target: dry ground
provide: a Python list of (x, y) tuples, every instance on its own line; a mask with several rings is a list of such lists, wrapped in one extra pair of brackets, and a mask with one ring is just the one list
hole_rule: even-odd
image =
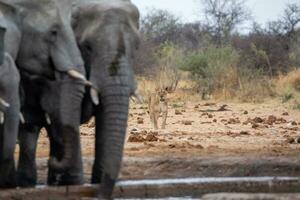
[[(132, 105), (130, 111), (129, 127), (128, 127), (123, 168), (121, 174), (121, 178), (126, 179), (156, 178), (169, 177), (219, 176), (300, 176), (300, 111), (291, 109), (280, 103), (272, 101), (261, 104), (248, 104), (216, 102), (178, 102), (169, 104), (169, 116), (167, 122), (167, 129), (153, 131), (147, 111), (147, 105)], [(90, 123), (82, 126), (81, 133), (86, 179), (90, 178), (94, 144), (94, 124)], [(46, 162), (48, 154), (48, 139), (44, 132), (39, 140), (38, 156), (39, 160), (39, 172), (42, 183), (46, 175)], [(225, 110), (221, 107), (226, 104)]]

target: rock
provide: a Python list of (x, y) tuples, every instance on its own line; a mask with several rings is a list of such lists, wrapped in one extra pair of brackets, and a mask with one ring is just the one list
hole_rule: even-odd
[(130, 135), (128, 139), (128, 142), (136, 143), (140, 143), (144, 142), (144, 138), (140, 135)]
[(195, 105), (194, 108), (197, 109), (199, 108), (199, 105)]
[(202, 106), (215, 106), (217, 104), (215, 103), (206, 103)]
[(193, 121), (185, 120), (181, 122), (185, 125), (192, 125)]
[(228, 122), (230, 124), (240, 124), (241, 123), (239, 119), (237, 118), (238, 119), (230, 118)]
[(140, 124), (144, 124), (144, 119), (140, 117), (137, 118), (137, 123)]
[(254, 123), (263, 123), (263, 119), (259, 117), (255, 117), (253, 120)]
[(217, 121), (217, 119), (214, 119), (213, 122), (216, 123)]
[(288, 137), (285, 142), (288, 144), (292, 144), (295, 143), (295, 139), (291, 137)]
[(248, 131), (241, 131), (240, 134), (243, 135), (250, 135)]
[(249, 114), (248, 111), (244, 111), (243, 115), (244, 114), (245, 115)]
[(146, 136), (145, 141), (151, 142), (155, 142), (159, 140), (154, 134), (150, 134)]
[(182, 112), (177, 109), (175, 111), (175, 115), (182, 115)]
[(134, 129), (131, 129), (130, 133), (133, 134), (137, 133), (139, 130), (136, 128), (132, 128)]
[(208, 114), (208, 118), (213, 118), (213, 115), (212, 114)]
[(285, 112), (281, 115), (286, 116), (290, 115), (289, 114), (288, 112)]
[(255, 128), (259, 128), (259, 125), (255, 123), (253, 123), (252, 126), (252, 128), (257, 129)]
[(270, 115), (266, 121), (267, 124), (269, 125), (273, 125), (277, 120), (277, 118), (275, 116), (271, 115)]

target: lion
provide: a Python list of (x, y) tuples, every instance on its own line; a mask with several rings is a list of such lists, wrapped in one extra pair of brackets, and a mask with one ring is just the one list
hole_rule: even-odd
[(149, 95), (148, 102), (148, 106), (150, 118), (152, 124), (155, 130), (156, 129), (157, 131), (158, 127), (158, 120), (161, 115), (162, 117), (162, 123), (161, 128), (164, 129), (166, 128), (166, 124), (168, 113), (168, 100), (167, 96), (170, 91), (171, 93), (170, 88), (166, 87), (167, 88), (157, 88), (153, 93)]

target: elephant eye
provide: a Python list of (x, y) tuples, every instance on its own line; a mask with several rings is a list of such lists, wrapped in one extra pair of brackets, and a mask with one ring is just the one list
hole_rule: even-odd
[(51, 42), (52, 42), (56, 41), (58, 34), (58, 30), (56, 26), (52, 28), (49, 30), (49, 37)]

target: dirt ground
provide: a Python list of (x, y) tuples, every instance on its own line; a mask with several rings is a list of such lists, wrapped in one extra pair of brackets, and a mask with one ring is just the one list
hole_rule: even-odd
[[(185, 102), (169, 103), (169, 116), (167, 122), (167, 128), (163, 130), (154, 130), (151, 125), (146, 105), (131, 105), (125, 150), (124, 162), (121, 174), (121, 179), (163, 178), (207, 176), (300, 176), (300, 111), (291, 109), (287, 106), (275, 101), (259, 104), (250, 104), (215, 102)], [(91, 122), (81, 127), (82, 149), (84, 157), (85, 174), (88, 182), (93, 161), (94, 137), (94, 124)], [(39, 159), (39, 174), (42, 183), (47, 173), (46, 166), (48, 155), (48, 139), (44, 132), (39, 139), (38, 155)]]

